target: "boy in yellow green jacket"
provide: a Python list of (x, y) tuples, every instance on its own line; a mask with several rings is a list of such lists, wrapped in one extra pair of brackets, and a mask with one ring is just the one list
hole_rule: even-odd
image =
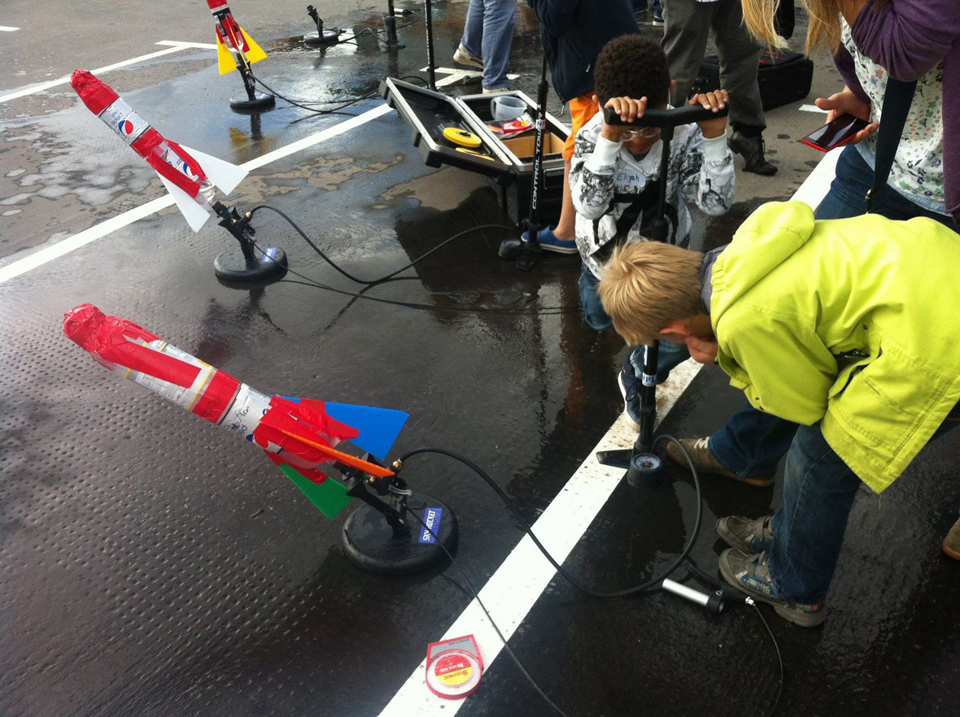
[(801, 626), (818, 626), (825, 617), (823, 604), (836, 566), (850, 509), (861, 481), (878, 493), (890, 485), (936, 432), (960, 415), (960, 318), (960, 257), (954, 232), (927, 218), (898, 223), (873, 215), (844, 220), (814, 221), (813, 210), (801, 203), (767, 203), (747, 219), (728, 246), (705, 255), (654, 242), (630, 244), (611, 256), (598, 289), (616, 330), (632, 345), (660, 338), (685, 342), (695, 360), (719, 364), (754, 407), (801, 425), (787, 455), (783, 506), (775, 515), (753, 520), (732, 517), (719, 520), (718, 533), (732, 546), (720, 556), (720, 571), (729, 583), (756, 598), (774, 605), (778, 614)]

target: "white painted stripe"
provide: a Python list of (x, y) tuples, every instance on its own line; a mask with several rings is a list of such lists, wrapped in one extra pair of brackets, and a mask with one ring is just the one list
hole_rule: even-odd
[(18, 27), (0, 26), (0, 31), (8, 32), (12, 32), (17, 31), (21, 28)]
[[(187, 46), (179, 44), (177, 46), (168, 48), (103, 67), (91, 70), (94, 75), (100, 74), (148, 60), (184, 50)], [(69, 83), (70, 75), (55, 80), (16, 90), (0, 96), (0, 103), (10, 101), (25, 96), (38, 93), (60, 85)]]
[[(623, 471), (610, 469), (596, 462), (596, 451), (631, 447), (636, 435), (621, 416), (534, 524), (533, 532), (558, 562), (563, 562), (589, 526), (623, 477)], [(480, 591), (480, 598), (505, 637), (509, 640), (554, 576), (555, 571), (528, 537), (524, 536), (519, 543)], [(419, 665), (381, 713), (381, 717), (452, 717), (466, 700), (446, 700), (433, 695), (425, 685), (426, 660)], [(473, 634), (476, 639), (487, 670), (504, 647), (475, 598), (442, 637), (423, 635), (423, 644)], [(806, 202), (815, 208), (828, 190), (839, 154), (836, 150), (828, 153), (795, 193), (793, 199)], [(690, 360), (672, 371), (669, 380), (658, 388), (658, 422), (665, 416), (699, 370), (701, 366)]]
[(207, 49), (216, 50), (218, 45), (209, 43), (183, 42), (177, 41), (160, 41), (154, 44), (165, 46), (188, 48)]
[(804, 104), (799, 107), (799, 111), (827, 114), (828, 111), (820, 108), (813, 104)]
[(836, 164), (844, 148), (840, 146), (826, 154), (796, 191), (791, 199), (801, 201), (816, 209), (829, 191), (830, 185), (835, 175)]
[[(112, 218), (17, 261), (0, 268), (0, 284), (12, 279), (69, 253), (152, 214), (174, 204), (173, 197), (166, 195), (134, 209)], [(385, 103), (364, 113), (310, 136), (245, 163), (241, 167), (249, 171), (266, 165), (347, 132), (391, 111)]]

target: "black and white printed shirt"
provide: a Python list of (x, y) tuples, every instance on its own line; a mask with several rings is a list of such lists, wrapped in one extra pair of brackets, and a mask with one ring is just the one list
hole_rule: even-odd
[[(577, 133), (570, 175), (572, 197), (576, 212), (576, 243), (584, 263), (597, 278), (602, 276), (601, 264), (593, 255), (616, 235), (616, 221), (631, 202), (622, 201), (610, 206), (615, 194), (639, 196), (650, 180), (655, 181), (659, 176), (662, 142), (655, 143), (644, 157), (636, 157), (619, 142), (613, 142), (601, 136), (603, 126), (602, 113), (598, 113)], [(666, 197), (675, 207), (678, 219), (675, 231), (676, 243), (684, 248), (689, 244), (692, 220), (686, 201), (694, 201), (701, 210), (712, 216), (725, 214), (733, 203), (735, 185), (734, 163), (724, 135), (706, 140), (696, 123), (677, 127), (671, 142)], [(645, 218), (641, 216), (627, 234), (627, 241), (644, 240), (639, 229)]]

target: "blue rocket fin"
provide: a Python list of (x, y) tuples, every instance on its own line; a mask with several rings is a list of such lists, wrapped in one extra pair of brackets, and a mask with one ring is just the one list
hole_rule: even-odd
[[(331, 418), (346, 424), (361, 432), (356, 438), (350, 439), (350, 443), (382, 460), (386, 457), (409, 416), (406, 412), (396, 410), (324, 401), (325, 410)], [(283, 396), (282, 398), (300, 404), (300, 398)]]
[(385, 459), (408, 418), (408, 414), (402, 411), (356, 405), (329, 402), (325, 403), (328, 415), (360, 431), (360, 435), (349, 441), (362, 450), (367, 451), (381, 460)]

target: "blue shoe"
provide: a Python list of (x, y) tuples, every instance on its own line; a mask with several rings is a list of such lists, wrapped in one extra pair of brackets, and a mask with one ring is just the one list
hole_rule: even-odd
[[(553, 234), (552, 227), (547, 227), (539, 231), (537, 235), (537, 240), (543, 251), (547, 251), (559, 254), (577, 254), (578, 251), (575, 240), (565, 240), (559, 239)], [(523, 232), (522, 237), (523, 241), (529, 241), (529, 232)]]
[(639, 390), (640, 386), (640, 381), (635, 374), (629, 356), (618, 376), (618, 385), (625, 404), (624, 410), (629, 421), (634, 429), (638, 431), (641, 431)]
[(655, 27), (663, 26), (664, 24), (662, 4), (660, 0), (656, 0), (654, 3), (653, 10), (652, 25)]

